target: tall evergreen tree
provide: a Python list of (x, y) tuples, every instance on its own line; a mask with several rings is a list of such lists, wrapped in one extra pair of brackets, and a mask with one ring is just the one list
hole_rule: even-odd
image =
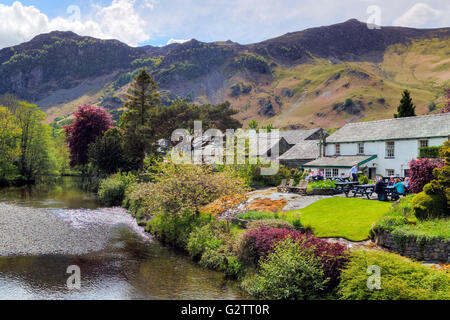
[(416, 116), (415, 111), (415, 106), (413, 103), (412, 99), (408, 90), (404, 90), (402, 98), (400, 102), (400, 104), (397, 110), (398, 113), (394, 115), (395, 118), (399, 118), (410, 117)]
[(150, 151), (155, 145), (149, 141), (154, 134), (151, 122), (152, 113), (155, 113), (158, 106), (161, 102), (157, 84), (144, 69), (136, 76), (128, 91), (125, 107), (129, 110), (121, 116), (121, 128), (125, 130), (125, 155), (129, 170), (137, 170), (142, 169), (146, 151)]

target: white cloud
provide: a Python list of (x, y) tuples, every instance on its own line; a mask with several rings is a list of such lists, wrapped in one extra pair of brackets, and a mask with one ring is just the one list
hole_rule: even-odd
[[(168, 0), (102, 0), (106, 5), (95, 4), (81, 11), (81, 19), (74, 18), (73, 11), (64, 16), (51, 18), (34, 6), (24, 6), (19, 1), (11, 5), (0, 4), (0, 47), (10, 46), (29, 40), (38, 34), (55, 30), (70, 30), (82, 35), (87, 35), (105, 39), (117, 39), (134, 46), (144, 42), (162, 44), (179, 42), (183, 39), (195, 38), (202, 41), (211, 41), (230, 40), (242, 43), (258, 42), (290, 32), (302, 30), (306, 28), (342, 22), (351, 18), (357, 18), (362, 21), (368, 21), (367, 9), (368, 5), (378, 5), (381, 10), (381, 25), (393, 24), (416, 27), (447, 27), (450, 22), (450, 8), (447, 0), (417, 0), (422, 2), (415, 5), (405, 13), (406, 9), (411, 7), (411, 0), (342, 0), (338, 1), (322, 0)], [(88, 0), (83, 3), (100, 3), (100, 0)]]
[(444, 13), (443, 11), (435, 9), (425, 3), (417, 3), (411, 8), (401, 16), (394, 20), (393, 25), (399, 26), (416, 27), (421, 27), (433, 20), (439, 19)]
[(22, 42), (27, 41), (39, 34), (57, 30), (62, 31), (72, 31), (80, 35), (91, 36), (104, 39), (117, 39), (131, 45), (136, 46), (141, 42), (147, 41), (150, 37), (150, 33), (147, 27), (147, 23), (140, 15), (136, 9), (138, 2), (146, 8), (153, 8), (154, 0), (145, 0), (141, 1), (131, 0), (113, 0), (109, 6), (103, 7), (95, 4), (86, 19), (78, 19), (76, 9), (71, 16), (65, 17), (58, 17), (51, 19), (34, 6), (23, 6), (20, 2), (16, 1), (10, 6), (0, 4), (0, 48), (15, 45)]
[(167, 45), (174, 44), (180, 44), (190, 41), (191, 39), (184, 40), (180, 39), (175, 39), (171, 38), (173, 39), (168, 40)]

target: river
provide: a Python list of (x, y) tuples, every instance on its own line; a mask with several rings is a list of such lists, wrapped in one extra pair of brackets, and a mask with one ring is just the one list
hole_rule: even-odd
[[(109, 299), (244, 299), (248, 298), (239, 288), (236, 282), (225, 279), (222, 274), (204, 269), (193, 262), (184, 254), (164, 246), (156, 240), (149, 237), (122, 208), (102, 208), (93, 194), (83, 191), (78, 180), (73, 178), (64, 178), (57, 183), (34, 186), (0, 189), (0, 222), (0, 256), (0, 290), (0, 299)], [(71, 274), (67, 273), (69, 266), (78, 266), (81, 272), (81, 287), (77, 289), (69, 289), (67, 281)]]

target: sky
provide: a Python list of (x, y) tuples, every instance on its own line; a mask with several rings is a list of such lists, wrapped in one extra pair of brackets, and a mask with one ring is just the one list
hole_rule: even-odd
[(70, 30), (81, 35), (105, 39), (117, 39), (132, 46), (151, 45), (158, 46), (195, 39), (206, 42), (230, 40), (244, 44), (258, 42), (295, 31), (342, 22), (352, 18), (384, 26), (401, 26), (423, 28), (450, 27), (450, 0), (411, 1), (405, 0), (241, 0), (61, 0), (18, 1), (0, 0), (0, 48), (11, 46), (30, 40), (36, 35), (56, 30), (66, 31)]

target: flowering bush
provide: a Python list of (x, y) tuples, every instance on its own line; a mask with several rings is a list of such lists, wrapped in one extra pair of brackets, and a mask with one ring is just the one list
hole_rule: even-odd
[(295, 231), (287, 229), (267, 228), (262, 227), (259, 229), (248, 230), (243, 236), (240, 241), (239, 248), (239, 255), (242, 260), (252, 263), (256, 263), (261, 258), (272, 252), (276, 243), (289, 237), (294, 240), (298, 240), (302, 242), (306, 248), (312, 248), (316, 257), (321, 261), (325, 277), (330, 279), (330, 284), (336, 284), (339, 279), (340, 273), (340, 269), (344, 266), (348, 259), (348, 254), (345, 247), (336, 243), (329, 243), (324, 240), (315, 237), (310, 234), (305, 234)]
[(439, 168), (443, 166), (442, 162), (438, 160), (430, 159), (420, 159), (416, 160), (414, 159), (409, 162), (411, 182), (410, 180), (410, 191), (414, 193), (418, 193), (423, 191), (423, 187), (434, 179), (433, 171), (435, 168)]

